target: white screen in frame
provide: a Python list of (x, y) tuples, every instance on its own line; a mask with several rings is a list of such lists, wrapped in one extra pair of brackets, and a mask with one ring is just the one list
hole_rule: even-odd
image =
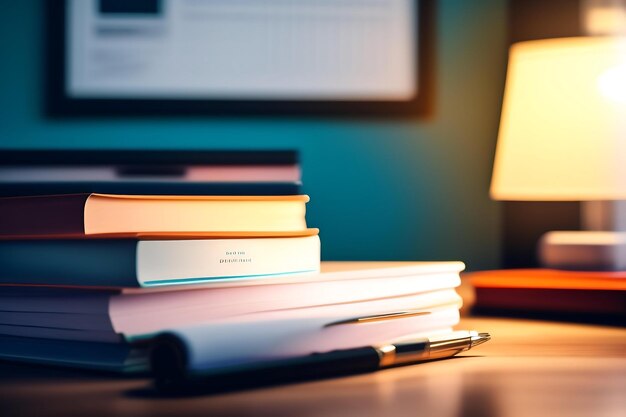
[(417, 94), (416, 45), (416, 0), (70, 0), (67, 7), (66, 54), (66, 93), (70, 98), (159, 99), (367, 100), (396, 101), (412, 100)]

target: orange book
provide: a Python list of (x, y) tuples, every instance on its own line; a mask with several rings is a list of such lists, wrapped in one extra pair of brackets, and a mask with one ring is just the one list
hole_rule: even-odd
[(177, 237), (215, 237), (288, 236), (311, 235), (318, 233), (316, 229), (307, 229), (305, 218), (305, 206), (309, 199), (306, 195), (284, 196), (152, 196), (89, 194), (0, 198), (0, 239), (28, 238), (127, 237), (160, 238)]
[(475, 310), (480, 311), (499, 311), (574, 314), (606, 315), (616, 318), (626, 318), (626, 271), (614, 272), (592, 271), (573, 271), (542, 269), (515, 269), (487, 271), (466, 274), (475, 288), (476, 296)]

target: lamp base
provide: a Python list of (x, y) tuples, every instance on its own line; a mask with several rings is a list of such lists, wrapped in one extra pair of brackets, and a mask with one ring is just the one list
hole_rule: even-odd
[(578, 270), (626, 270), (626, 232), (602, 231), (552, 231), (543, 235), (539, 243), (539, 257), (543, 266), (547, 268)]

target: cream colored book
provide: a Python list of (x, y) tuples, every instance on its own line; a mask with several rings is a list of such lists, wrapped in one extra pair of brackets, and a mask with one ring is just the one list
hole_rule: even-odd
[(305, 235), (315, 235), (317, 231), (308, 231), (305, 219), (305, 206), (310, 197), (304, 195), (286, 196), (157, 196), (90, 194), (0, 198), (0, 238), (55, 238), (72, 237), (77, 238), (89, 236), (121, 237), (136, 236), (147, 238), (152, 235), (158, 238), (174, 238), (186, 233), (190, 237)]

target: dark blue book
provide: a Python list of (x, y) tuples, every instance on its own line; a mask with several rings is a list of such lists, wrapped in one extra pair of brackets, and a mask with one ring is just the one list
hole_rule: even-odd
[(126, 342), (114, 343), (103, 343), (66, 340), (58, 340), (41, 338), (19, 337), (0, 335), (0, 359), (22, 362), (96, 370), (100, 371), (129, 373), (144, 372), (148, 371), (148, 345), (132, 345)]
[(0, 153), (0, 197), (90, 193), (144, 195), (211, 195), (215, 196), (234, 195), (302, 195), (301, 174), (297, 151), (146, 151), (130, 150), (110, 151), (102, 150), (80, 151), (57, 151), (7, 151)]

